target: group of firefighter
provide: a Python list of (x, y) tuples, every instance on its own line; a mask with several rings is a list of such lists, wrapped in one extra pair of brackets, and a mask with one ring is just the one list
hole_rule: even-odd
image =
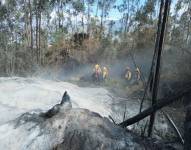
[(94, 74), (93, 72), (93, 77), (94, 81), (103, 81), (107, 80), (109, 76), (109, 72), (108, 68), (104, 66), (102, 69), (99, 64), (96, 64), (93, 70)]
[[(127, 66), (124, 70), (124, 72), (122, 74), (122, 78), (126, 80), (128, 83), (139, 82), (141, 78), (141, 73), (139, 68), (137, 67), (133, 72), (130, 67)], [(109, 69), (105, 66), (102, 67), (98, 64), (97, 63), (94, 67), (93, 72), (93, 80), (97, 82), (104, 81), (106, 81), (109, 77)]]
[(136, 68), (133, 72), (133, 70), (131, 70), (131, 68), (127, 66), (123, 74), (122, 73), (122, 78), (124, 78), (128, 83), (132, 84), (134, 82), (138, 83), (140, 81), (141, 77), (141, 73), (139, 68), (137, 66)]

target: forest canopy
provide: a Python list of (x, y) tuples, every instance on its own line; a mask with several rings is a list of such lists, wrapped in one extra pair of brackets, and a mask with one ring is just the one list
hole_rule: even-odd
[[(59, 68), (69, 61), (73, 61), (74, 64), (87, 64), (95, 63), (99, 61), (107, 63), (117, 60), (125, 58), (130, 54), (133, 48), (140, 52), (145, 51), (148, 49), (154, 49), (155, 38), (156, 36), (158, 15), (160, 4), (160, 0), (0, 0), (0, 72), (2, 76), (19, 75), (24, 75), (32, 73), (38, 68), (47, 67)], [(173, 49), (179, 49), (182, 53), (191, 56), (189, 49), (191, 46), (190, 32), (191, 8), (191, 4), (190, 0), (173, 0), (171, 4), (165, 38), (165, 45)]]

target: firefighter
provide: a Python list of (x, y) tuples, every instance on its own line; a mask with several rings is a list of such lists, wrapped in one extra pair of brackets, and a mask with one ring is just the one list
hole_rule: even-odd
[(104, 82), (109, 76), (109, 71), (107, 67), (103, 67), (103, 71), (102, 75)]
[(125, 74), (124, 76), (127, 81), (130, 81), (132, 77), (132, 73), (130, 67), (126, 67)]
[(141, 77), (141, 73), (139, 68), (137, 67), (135, 71), (136, 77), (136, 81), (138, 82), (139, 81)]
[(94, 68), (94, 75), (93, 75), (95, 80), (98, 81), (100, 81), (102, 72), (101, 68), (99, 64), (96, 64)]

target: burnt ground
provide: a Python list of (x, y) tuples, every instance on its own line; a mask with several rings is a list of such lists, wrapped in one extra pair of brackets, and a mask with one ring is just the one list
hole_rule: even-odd
[[(113, 98), (113, 111), (116, 115), (112, 118), (117, 122), (121, 122), (124, 118), (124, 112), (126, 112), (125, 115), (125, 119), (127, 119), (138, 113), (139, 108), (140, 104), (144, 91), (144, 90), (143, 86), (141, 82), (134, 84), (128, 85), (128, 83), (123, 80), (111, 80), (104, 82), (98, 83), (94, 83), (90, 81), (87, 81), (82, 80), (78, 81), (71, 81), (74, 82), (80, 86), (93, 87), (104, 87), (109, 90), (112, 94)], [(184, 125), (185, 115), (186, 105), (186, 101), (187, 100), (183, 99), (177, 102), (172, 104), (169, 106), (164, 108), (156, 114), (159, 121), (156, 121), (157, 126), (162, 126), (161, 129), (157, 127), (154, 129), (156, 134), (155, 138), (165, 141), (165, 143), (172, 145), (175, 145), (176, 148), (180, 149), (181, 145), (179, 141), (180, 141), (173, 129), (173, 128), (169, 122), (165, 117), (163, 113), (164, 112), (168, 114), (174, 122), (180, 131), (183, 137), (184, 133)], [(167, 97), (177, 90), (184, 87), (183, 86), (183, 82), (181, 87), (180, 88), (180, 84), (168, 84), (168, 86), (161, 84), (160, 87), (162, 90), (159, 91), (159, 97)], [(146, 118), (143, 124), (141, 124), (142, 127), (136, 125), (129, 127), (130, 129), (135, 131), (136, 133), (140, 134), (143, 130), (145, 123), (148, 118)], [(150, 104), (150, 100), (145, 100), (144, 108), (148, 108)], [(168, 127), (167, 131), (163, 130), (167, 125)], [(137, 110), (135, 112), (131, 112), (131, 109)], [(168, 132), (164, 134), (163, 132)], [(146, 133), (146, 128), (145, 131)]]

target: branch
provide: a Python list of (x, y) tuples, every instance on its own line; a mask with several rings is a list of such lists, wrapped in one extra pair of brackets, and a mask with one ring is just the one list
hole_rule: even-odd
[(169, 97), (161, 99), (160, 98), (159, 102), (158, 102), (151, 107), (150, 107), (137, 115), (119, 124), (118, 125), (122, 127), (126, 127), (135, 123), (143, 119), (151, 114), (164, 107), (167, 106), (172, 103), (176, 101), (182, 97), (190, 93), (191, 91), (191, 86), (188, 87), (184, 89), (186, 90), (177, 92), (176, 91), (176, 95), (172, 96), (168, 98)]
[(164, 115), (170, 123), (175, 131), (180, 140), (182, 144), (184, 144), (184, 140), (178, 128), (175, 124), (173, 120), (171, 118), (166, 112), (162, 111)]
[(116, 124), (115, 120), (109, 115), (108, 117), (111, 119), (114, 124)]

